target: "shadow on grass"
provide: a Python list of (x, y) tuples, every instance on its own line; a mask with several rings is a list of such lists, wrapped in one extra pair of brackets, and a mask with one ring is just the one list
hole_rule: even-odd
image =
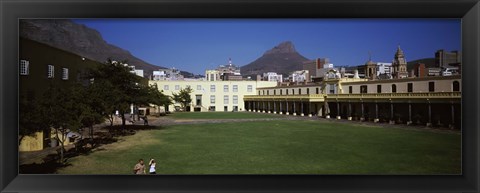
[(126, 125), (124, 129), (123, 126), (119, 125), (115, 125), (113, 126), (107, 126), (103, 128), (109, 131), (108, 132), (108, 133), (114, 136), (126, 136), (135, 134), (136, 131), (145, 130), (156, 130), (163, 129), (165, 128), (160, 126), (140, 125)]
[(21, 165), (19, 168), (19, 173), (22, 174), (52, 174), (56, 173), (57, 170), (61, 168), (70, 166), (72, 164), (67, 163), (65, 164), (61, 164), (55, 160), (54, 160), (52, 161), (51, 161), (39, 164), (34, 163), (34, 164)]
[(146, 130), (156, 130), (165, 129), (165, 127), (158, 126), (138, 125), (127, 125), (125, 129), (120, 125), (119, 126), (115, 125), (116, 126), (108, 126), (103, 128), (103, 131), (96, 131), (94, 139), (87, 138), (76, 142), (74, 147), (64, 152), (64, 162), (62, 165), (60, 162), (60, 152), (49, 154), (41, 160), (44, 161), (40, 164), (37, 163), (20, 165), (19, 168), (19, 174), (52, 174), (56, 173), (58, 169), (70, 166), (69, 160), (74, 157), (81, 155), (89, 155), (94, 152), (106, 150), (101, 146), (114, 143), (118, 141), (117, 137), (124, 136), (134, 135), (137, 131)]

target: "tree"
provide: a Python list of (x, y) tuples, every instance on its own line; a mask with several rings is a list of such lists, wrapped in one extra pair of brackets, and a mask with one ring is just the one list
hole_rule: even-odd
[(103, 107), (104, 112), (113, 117), (113, 111), (118, 110), (122, 120), (122, 128), (126, 129), (126, 122), (125, 115), (130, 109), (130, 104), (140, 103), (144, 102), (140, 93), (144, 92), (141, 82), (141, 78), (130, 72), (130, 68), (125, 63), (127, 62), (117, 62), (110, 59), (105, 64), (90, 72), (89, 78), (93, 80), (93, 85), (97, 84), (97, 88), (96, 90), (101, 97), (101, 101), (106, 102)]
[(37, 132), (41, 131), (45, 131), (49, 128), (47, 123), (45, 123), (39, 102), (34, 97), (32, 93), (25, 93), (21, 92), (19, 99), (20, 99), (19, 106), (19, 145), (25, 136), (34, 136)]
[(53, 82), (49, 86), (38, 100), (31, 99), (24, 93), (21, 94), (20, 105), (20, 123), (19, 140), (21, 141), (24, 136), (33, 135), (35, 132), (43, 130), (54, 130), (54, 134), (61, 146), (60, 159), (62, 164), (64, 161), (64, 143), (69, 132), (76, 131), (87, 126), (90, 130), (90, 138), (93, 138), (93, 124), (102, 123), (107, 117), (113, 126), (113, 117), (116, 110), (118, 110), (122, 118), (122, 125), (125, 130), (125, 113), (130, 110), (130, 104), (147, 105), (150, 103), (161, 104), (168, 103), (168, 97), (153, 88), (141, 83), (141, 78), (131, 73), (129, 67), (120, 63), (110, 60), (104, 65), (98, 66), (98, 68), (90, 70), (88, 74), (84, 77), (88, 80), (84, 85), (77, 83), (70, 84), (60, 87)]
[(76, 87), (65, 88), (61, 87), (51, 84), (44, 94), (40, 101), (40, 110), (42, 111), (45, 124), (54, 129), (55, 138), (57, 139), (61, 147), (60, 150), (60, 163), (64, 163), (64, 152), (65, 150), (64, 143), (66, 140), (68, 133), (72, 131), (77, 131), (82, 125), (78, 117), (79, 117), (81, 110), (77, 106), (81, 101), (82, 96), (79, 96), (80, 93), (76, 89)]
[(118, 100), (117, 96), (121, 94), (119, 90), (114, 87), (109, 81), (102, 79), (95, 79), (93, 84), (88, 84), (87, 91), (90, 105), (93, 107), (94, 112), (109, 120), (111, 126), (113, 126), (114, 116), (115, 118), (115, 112), (117, 109)]
[(163, 93), (163, 91), (159, 91), (158, 86), (157, 84), (153, 84), (148, 87), (150, 100), (150, 103), (159, 107), (162, 106), (166, 107), (168, 105), (173, 104), (172, 101), (171, 97), (168, 96)]
[(97, 92), (90, 87), (86, 87), (78, 84), (76, 84), (72, 87), (75, 92), (73, 93), (75, 97), (75, 101), (77, 101), (78, 117), (78, 121), (81, 122), (82, 126), (89, 129), (89, 135), (90, 139), (93, 139), (93, 126), (100, 123), (104, 122), (106, 117), (103, 111), (103, 105), (106, 101), (102, 101)]
[(68, 84), (68, 88), (62, 87), (52, 84), (49, 87), (45, 92), (40, 100), (39, 111), (42, 115), (43, 123), (49, 128), (53, 128), (54, 130), (55, 138), (59, 143), (61, 147), (60, 152), (60, 160), (62, 164), (64, 161), (64, 152), (65, 150), (64, 143), (67, 139), (68, 133), (78, 131), (82, 128), (87, 127), (89, 130), (90, 138), (93, 139), (93, 125), (101, 123), (105, 120), (105, 116), (102, 113), (102, 106), (98, 104), (104, 102), (96, 95), (100, 93), (93, 92), (92, 87), (87, 87), (76, 83)]
[(192, 101), (190, 95), (193, 91), (190, 86), (188, 86), (185, 88), (180, 90), (178, 94), (177, 93), (173, 93), (173, 100), (176, 102), (181, 104), (182, 109), (186, 110), (185, 109)]

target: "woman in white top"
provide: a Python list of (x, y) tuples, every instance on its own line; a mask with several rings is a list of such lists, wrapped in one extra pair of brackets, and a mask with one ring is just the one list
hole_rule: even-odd
[(149, 163), (150, 168), (149, 171), (150, 174), (156, 174), (156, 169), (155, 168), (156, 164), (154, 159), (151, 159)]

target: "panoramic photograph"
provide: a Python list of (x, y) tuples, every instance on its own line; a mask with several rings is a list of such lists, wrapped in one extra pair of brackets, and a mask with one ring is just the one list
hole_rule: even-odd
[(125, 175), (170, 175), (261, 174), (288, 175), (303, 174), (326, 175), (462, 175), (462, 140), (461, 116), (462, 80), (461, 19), (170, 19), (19, 19), (19, 100), (18, 160), (20, 174), (60, 174), (89, 175), (102, 174)]

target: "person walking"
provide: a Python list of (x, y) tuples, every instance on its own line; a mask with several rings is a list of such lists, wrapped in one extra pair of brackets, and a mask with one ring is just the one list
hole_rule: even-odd
[(148, 126), (148, 121), (147, 116), (146, 114), (143, 118), (144, 122), (145, 123), (143, 124)]
[(133, 171), (134, 169), (134, 174), (145, 174), (145, 170), (144, 161), (143, 159), (139, 159), (138, 163), (135, 165)]
[(154, 159), (151, 159), (149, 163), (150, 168), (149, 170), (149, 174), (156, 174), (156, 164)]

